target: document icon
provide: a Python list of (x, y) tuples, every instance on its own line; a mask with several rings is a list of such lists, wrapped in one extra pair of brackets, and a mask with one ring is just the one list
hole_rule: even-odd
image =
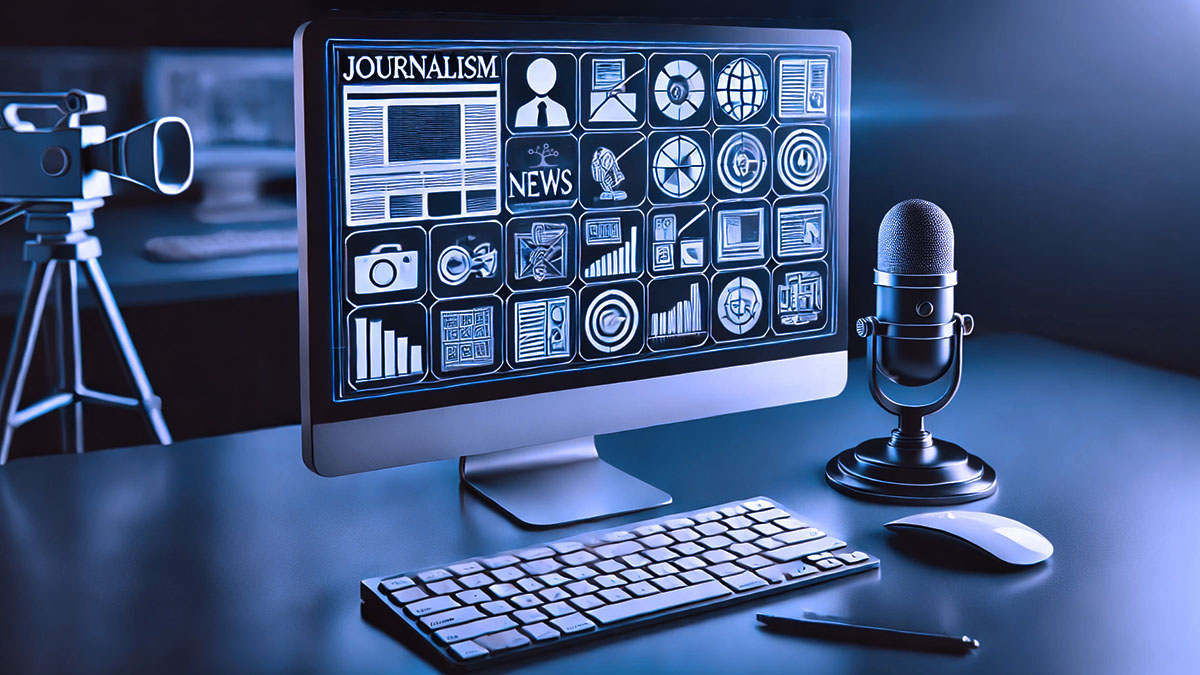
[(622, 58), (596, 58), (592, 63), (592, 89), (589, 102), (589, 122), (637, 122), (637, 93), (625, 91), (626, 85), (630, 79), (641, 73), (641, 69), (627, 76), (625, 72), (626, 61)]

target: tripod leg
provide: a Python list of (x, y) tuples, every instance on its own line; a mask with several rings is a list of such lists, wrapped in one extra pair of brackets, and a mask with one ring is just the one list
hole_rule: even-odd
[(41, 322), (49, 288), (58, 263), (51, 261), (33, 263), (14, 331), (13, 341), (0, 389), (0, 415), (3, 415), (4, 427), (3, 436), (0, 440), (0, 465), (7, 461), (11, 447), (14, 429), (13, 419), (19, 408), (21, 397)]
[(100, 303), (103, 314), (102, 318), (110, 336), (123, 356), (126, 372), (137, 390), (148, 425), (160, 444), (167, 445), (172, 444), (172, 438), (166, 424), (161, 411), (161, 402), (153, 391), (103, 272), (96, 258), (84, 261), (87, 278)]
[(82, 391), (81, 346), (79, 322), (78, 271), (74, 260), (60, 263), (59, 273), (56, 277), (56, 324), (54, 334), (56, 345), (58, 380), (58, 389), (63, 392), (69, 392), (77, 398), (61, 410), (62, 447), (64, 454), (73, 451), (78, 454), (84, 452), (83, 422), (82, 424), (83, 404), (77, 395)]

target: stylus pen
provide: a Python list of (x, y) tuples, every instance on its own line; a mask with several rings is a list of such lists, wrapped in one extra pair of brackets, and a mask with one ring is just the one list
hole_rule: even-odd
[(759, 613), (756, 618), (769, 629), (791, 635), (811, 637), (906, 649), (955, 653), (964, 653), (979, 647), (979, 641), (966, 636), (951, 636), (853, 624), (833, 617), (826, 617), (805, 611), (803, 619)]

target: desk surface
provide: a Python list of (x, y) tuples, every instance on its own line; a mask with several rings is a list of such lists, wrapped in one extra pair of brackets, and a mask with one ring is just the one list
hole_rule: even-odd
[[(674, 495), (675, 502), (654, 515), (760, 494), (775, 497), (884, 561), (880, 571), (556, 653), (528, 666), (533, 673), (607, 673), (617, 664), (648, 671), (699, 672), (819, 672), (1017, 672), (1197, 672), (1200, 586), (1200, 381), (1030, 338), (998, 335), (969, 341), (965, 381), (955, 402), (929, 420), (931, 430), (980, 454), (997, 468), (1001, 484), (995, 497), (963, 507), (1009, 515), (1042, 531), (1057, 548), (1048, 564), (1007, 573), (949, 559), (925, 560), (880, 526), (886, 521), (924, 509), (857, 502), (834, 492), (823, 481), (822, 465), (834, 453), (890, 429), (891, 421), (866, 394), (862, 359), (852, 362), (850, 387), (835, 399), (636, 431), (600, 439), (602, 455)], [(484, 554), (646, 517), (637, 514), (550, 532), (523, 531), (456, 486), (456, 465), (443, 462), (333, 479), (311, 475), (301, 463), (298, 429), (289, 427), (184, 443), (169, 449), (149, 447), (15, 461), (0, 469), (0, 659), (9, 672), (161, 671), (426, 672), (431, 666), (359, 617), (357, 584), (361, 578)], [(758, 630), (753, 612), (767, 608), (780, 614), (812, 610), (866, 622), (972, 635), (983, 642), (977, 653), (958, 658), (783, 637)]]

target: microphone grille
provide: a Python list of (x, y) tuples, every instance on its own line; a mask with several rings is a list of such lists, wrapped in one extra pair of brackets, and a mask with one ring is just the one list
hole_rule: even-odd
[(878, 233), (877, 258), (877, 270), (893, 274), (946, 274), (954, 271), (954, 236), (952, 224), (943, 210), (933, 203), (919, 199), (911, 199), (899, 203), (892, 207), (883, 218)]

